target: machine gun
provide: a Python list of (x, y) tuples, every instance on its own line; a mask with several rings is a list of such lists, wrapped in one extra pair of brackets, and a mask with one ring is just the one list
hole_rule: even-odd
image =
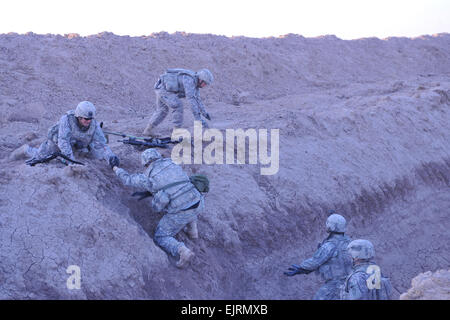
[(160, 138), (152, 137), (138, 137), (123, 133), (107, 131), (103, 130), (104, 134), (109, 134), (119, 136), (126, 139), (116, 141), (136, 146), (140, 149), (155, 148), (155, 147), (164, 148), (168, 148), (168, 144), (176, 144), (182, 141), (181, 137), (179, 141), (174, 141), (169, 137)]

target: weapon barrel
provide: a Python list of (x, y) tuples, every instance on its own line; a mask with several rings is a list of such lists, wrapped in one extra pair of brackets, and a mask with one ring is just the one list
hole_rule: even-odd
[(114, 132), (103, 130), (104, 135), (105, 134), (109, 134), (119, 136), (125, 138), (129, 138), (135, 140), (139, 140), (150, 141), (155, 138), (149, 137), (139, 137), (131, 135), (124, 133), (118, 132)]
[(125, 144), (129, 144), (137, 146), (149, 147), (152, 148), (156, 147), (163, 148), (168, 148), (167, 144), (161, 143), (149, 142), (145, 141), (141, 141), (133, 139), (126, 139), (122, 140), (116, 140)]
[(177, 141), (175, 141), (171, 140), (171, 137), (155, 138), (157, 137), (139, 137), (119, 132), (115, 132), (103, 130), (104, 135), (105, 134), (109, 134), (119, 136), (123, 138), (128, 138), (132, 140), (141, 140), (147, 142), (159, 144), (159, 145), (164, 144), (169, 144), (167, 143), (175, 144), (181, 142), (181, 139)]
[(118, 132), (114, 132), (110, 131), (102, 130), (104, 134), (108, 134), (124, 137), (134, 137), (123, 133)]

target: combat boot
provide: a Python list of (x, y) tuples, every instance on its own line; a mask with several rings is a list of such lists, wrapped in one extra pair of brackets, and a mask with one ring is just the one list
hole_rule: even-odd
[(185, 246), (183, 245), (178, 249), (178, 253), (180, 257), (176, 265), (178, 268), (182, 268), (188, 264), (191, 261), (195, 254), (189, 249)]
[(198, 234), (197, 221), (193, 221), (186, 225), (186, 226), (184, 230), (187, 235), (192, 239), (198, 239)]
[(27, 152), (29, 147), (29, 145), (27, 144), (25, 144), (23, 145), (12, 152), (9, 157), (11, 161), (23, 159), (27, 158), (29, 156)]

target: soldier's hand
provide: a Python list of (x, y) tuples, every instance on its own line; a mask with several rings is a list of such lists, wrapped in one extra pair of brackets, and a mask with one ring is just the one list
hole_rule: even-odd
[(119, 158), (116, 156), (111, 156), (109, 159), (109, 165), (110, 165), (112, 169), (116, 166), (119, 166), (120, 164)]
[(283, 273), (287, 276), (293, 276), (297, 274), (310, 273), (306, 270), (294, 264), (292, 266), (287, 269), (289, 270)]

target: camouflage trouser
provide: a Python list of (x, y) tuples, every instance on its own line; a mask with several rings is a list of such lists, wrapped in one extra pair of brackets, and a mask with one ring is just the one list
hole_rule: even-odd
[(330, 280), (328, 281), (321, 287), (319, 289), (316, 293), (313, 298), (313, 300), (340, 300), (340, 291), (341, 287), (344, 283), (345, 279), (340, 279), (342, 280)]
[(177, 234), (188, 224), (192, 222), (197, 220), (198, 215), (202, 212), (204, 207), (204, 203), (203, 198), (199, 205), (196, 209), (186, 210), (188, 211), (182, 211), (175, 213), (169, 213), (165, 214), (158, 224), (153, 238), (155, 243), (160, 247), (167, 253), (175, 257), (178, 253), (178, 249), (185, 244), (178, 241), (173, 237)]
[(42, 159), (47, 157), (51, 155), (56, 152), (59, 152), (60, 150), (56, 144), (52, 141), (52, 140), (48, 139), (42, 143), (39, 148), (36, 148), (30, 147), (27, 153), (28, 153), (30, 157), (38, 159)]
[(168, 92), (160, 89), (155, 91), (156, 97), (156, 110), (151, 117), (149, 123), (152, 127), (156, 127), (158, 125), (164, 120), (168, 113), (170, 107), (172, 110), (172, 122), (175, 127), (182, 127), (183, 123), (183, 104), (177, 94)]
[[(60, 152), (58, 145), (54, 143), (52, 139), (48, 139), (42, 143), (39, 148), (35, 148), (31, 147), (27, 150), (27, 153), (31, 158), (40, 159), (46, 158), (56, 152)], [(110, 156), (114, 155), (109, 146), (105, 145), (104, 148), (98, 149), (89, 149), (87, 148), (77, 149), (73, 146), (72, 150), (77, 153), (78, 156), (82, 155), (85, 156), (90, 155), (96, 159), (103, 159), (109, 161)]]

